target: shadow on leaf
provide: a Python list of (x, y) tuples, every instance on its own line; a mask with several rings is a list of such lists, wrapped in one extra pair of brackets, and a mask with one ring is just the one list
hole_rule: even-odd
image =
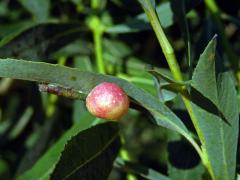
[(200, 159), (197, 153), (191, 145), (185, 141), (173, 141), (168, 143), (169, 161), (170, 164), (175, 167), (179, 169), (189, 169), (193, 168), (199, 164), (200, 163)]
[(197, 105), (201, 108), (212, 114), (213, 114), (221, 118), (224, 122), (230, 126), (231, 126), (231, 125), (226, 118), (219, 108), (210, 100), (201, 93), (196, 89), (192, 86), (191, 86), (190, 90), (190, 94), (191, 100), (193, 103)]

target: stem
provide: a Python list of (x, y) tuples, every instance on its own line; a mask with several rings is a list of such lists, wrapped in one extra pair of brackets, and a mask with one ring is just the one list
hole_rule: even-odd
[(100, 73), (105, 74), (105, 71), (103, 58), (102, 43), (102, 33), (98, 28), (100, 27), (96, 27), (93, 32), (94, 43), (95, 49), (96, 62), (98, 71)]
[(235, 54), (227, 38), (225, 33), (224, 26), (220, 18), (221, 18), (221, 11), (217, 5), (215, 1), (216, 0), (206, 0), (204, 1), (213, 18), (216, 23), (217, 26), (219, 30), (221, 40), (223, 44), (223, 46), (226, 51), (226, 53), (230, 62), (230, 65), (233, 70), (234, 70), (236, 77), (238, 81), (238, 85), (240, 88), (240, 84), (239, 67), (239, 60), (237, 56)]
[[(155, 10), (153, 8), (147, 9), (143, 8), (144, 10), (147, 15), (150, 22), (156, 35), (164, 54), (170, 69), (172, 73), (175, 80), (179, 81), (183, 81), (179, 65), (176, 59), (173, 49), (166, 36), (162, 28), (159, 20)], [(198, 135), (203, 145), (205, 141), (205, 140), (203, 135), (199, 127), (199, 124), (197, 118), (194, 113), (192, 107), (191, 101), (190, 101), (186, 98), (183, 96), (181, 96), (188, 112), (195, 128)], [(193, 146), (199, 155), (203, 163), (208, 169), (209, 172), (212, 177), (212, 179), (215, 179), (213, 172), (212, 167), (209, 161), (208, 160), (208, 155), (205, 151), (203, 152), (197, 143), (192, 139), (188, 138), (188, 136), (185, 136)]]
[(162, 48), (163, 52), (165, 56), (170, 69), (173, 75), (174, 79), (181, 81), (183, 80), (182, 77), (179, 65), (178, 64), (172, 47), (169, 42), (160, 24), (159, 20), (155, 11), (149, 11), (145, 10), (145, 12), (147, 15), (154, 30), (160, 44)]
[(97, 69), (99, 73), (105, 74), (104, 62), (103, 58), (102, 41), (102, 37), (104, 32), (104, 28), (101, 22), (100, 21), (99, 17), (98, 17), (94, 15), (89, 18), (87, 22), (88, 27), (89, 27), (93, 34), (93, 38), (95, 51), (96, 61)]
[[(90, 17), (89, 24), (88, 24), (91, 30), (92, 30), (94, 43), (95, 53), (96, 60), (97, 70), (99, 73), (106, 74), (104, 66), (103, 56), (102, 45), (102, 37), (104, 30), (103, 26), (98, 16), (96, 15), (92, 15), (94, 16)], [(91, 0), (91, 8), (94, 10), (98, 10), (99, 7), (101, 2), (100, 0)]]

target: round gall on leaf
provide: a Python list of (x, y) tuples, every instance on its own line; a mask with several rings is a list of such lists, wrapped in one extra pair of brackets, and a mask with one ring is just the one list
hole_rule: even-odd
[(129, 106), (129, 99), (126, 93), (117, 85), (113, 83), (105, 82), (103, 82), (95, 87), (88, 95), (86, 99), (86, 105), (89, 112), (95, 116), (101, 118), (109, 120), (117, 120), (121, 118), (125, 113), (127, 113)]

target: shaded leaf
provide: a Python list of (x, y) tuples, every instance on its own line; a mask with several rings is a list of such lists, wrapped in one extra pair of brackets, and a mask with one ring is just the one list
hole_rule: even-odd
[[(228, 73), (219, 73), (217, 78), (215, 72), (215, 59), (214, 61), (216, 42), (216, 36), (208, 45), (203, 53), (200, 57), (199, 61), (192, 78), (192, 87), (202, 94), (205, 98), (210, 100), (217, 108), (214, 113), (208, 110), (208, 107), (202, 107), (192, 102), (193, 110), (197, 118), (196, 124), (205, 155), (206, 160), (206, 164), (210, 172), (213, 179), (234, 179), (235, 175), (238, 129), (238, 122), (239, 120), (238, 113), (237, 97), (233, 81)], [(200, 100), (196, 94), (192, 94), (193, 101)], [(226, 117), (227, 123), (225, 120)]]
[(47, 58), (49, 54), (57, 50), (66, 45), (66, 44), (77, 39), (81, 33), (79, 32), (83, 32), (83, 28), (81, 28), (79, 24), (66, 24), (48, 23), (45, 24), (41, 24), (30, 28), (22, 32), (7, 37), (1, 41), (0, 52), (1, 57), (9, 57), (26, 59), (33, 60), (37, 60)]
[(84, 99), (87, 95), (94, 87), (102, 82), (113, 82), (117, 84), (124, 89), (127, 93), (137, 105), (141, 106), (149, 112), (154, 118), (153, 122), (158, 125), (171, 129), (178, 132), (188, 139), (192, 143), (196, 145), (190, 134), (185, 126), (179, 118), (163, 103), (158, 100), (153, 96), (139, 88), (138, 88), (124, 80), (119, 79), (111, 76), (96, 74), (89, 72), (80, 71), (76, 69), (62, 66), (38, 62), (21, 61), (17, 60), (9, 59), (0, 59), (0, 77), (8, 77), (26, 80), (48, 83), (52, 83), (57, 84), (63, 87), (67, 87), (77, 91), (81, 94), (81, 98)]
[[(106, 29), (106, 32), (111, 33), (129, 33), (141, 31), (146, 30), (152, 29), (148, 22), (147, 15), (146, 17), (145, 13), (141, 13), (143, 14), (140, 14), (134, 18), (126, 22), (126, 23), (115, 25)], [(174, 11), (172, 10), (171, 3), (169, 2), (165, 2), (158, 5), (156, 7), (156, 11), (160, 20), (162, 27), (166, 28), (172, 25), (176, 22), (176, 19), (174, 17)], [(201, 0), (188, 0), (186, 3), (186, 12), (187, 12), (194, 8)], [(140, 2), (145, 3), (146, 0), (143, 0)], [(150, 1), (150, 5), (152, 5), (151, 3)]]
[(46, 150), (48, 148), (49, 144), (52, 140), (52, 136), (54, 131), (59, 124), (59, 117), (55, 117), (52, 119), (48, 119), (41, 129), (40, 129), (34, 133), (36, 133), (35, 136), (37, 136), (35, 141), (31, 147), (25, 154), (22, 158), (17, 170), (16, 174), (17, 176), (22, 174), (24, 172), (32, 167)]
[[(168, 174), (171, 179), (175, 180), (179, 179), (180, 176), (182, 180), (190, 180), (194, 179), (198, 180), (202, 180), (202, 176), (205, 171), (205, 170), (198, 155), (191, 145), (185, 141), (181, 140), (172, 140), (168, 142), (168, 159), (169, 157), (168, 166)], [(178, 137), (179, 139), (182, 137)]]
[(21, 176), (17, 177), (17, 179), (24, 180), (32, 179), (36, 179), (37, 176), (38, 178), (39, 179), (49, 179), (50, 177), (50, 175), (53, 171), (56, 165), (59, 160), (62, 151), (63, 151), (66, 144), (72, 137), (77, 135), (78, 133), (87, 128), (91, 126), (89, 125), (93, 122), (89, 122), (90, 124), (85, 126), (80, 122), (76, 123), (69, 129), (69, 130), (65, 132), (63, 136), (53, 145), (51, 147), (35, 164), (31, 169), (27, 171), (23, 174)]
[(142, 165), (136, 163), (125, 161), (119, 158), (118, 158), (115, 163), (115, 166), (124, 170), (128, 172), (131, 172), (136, 174), (144, 178), (151, 180), (170, 180), (170, 178), (150, 168), (148, 168)]
[[(183, 36), (185, 43), (186, 53), (188, 64), (190, 69), (190, 73), (192, 73), (192, 51), (190, 35), (189, 28), (186, 16), (186, 4), (187, 0), (174, 0), (170, 1), (172, 9), (174, 13), (174, 18), (178, 24), (183, 35)], [(196, 3), (198, 3), (197, 0)]]
[(50, 1), (48, 0), (33, 0), (35, 1), (29, 0), (19, 0), (19, 1), (33, 16), (36, 20), (36, 21), (41, 22), (43, 22), (47, 20), (49, 16)]
[(83, 131), (74, 137), (67, 143), (59, 161), (54, 170), (52, 176), (51, 174), (51, 179), (107, 179), (112, 167), (113, 162), (117, 155), (120, 147), (120, 139), (118, 135), (118, 127), (116, 123), (104, 123)]
[(163, 101), (167, 101), (171, 100), (175, 97), (177, 93), (180, 93), (185, 96), (189, 98), (189, 94), (187, 91), (188, 87), (190, 86), (190, 82), (189, 81), (185, 82), (180, 82), (173, 79), (159, 70), (159, 69), (151, 67), (150, 67), (146, 70), (150, 73), (157, 79), (159, 86), (159, 95), (161, 100)]

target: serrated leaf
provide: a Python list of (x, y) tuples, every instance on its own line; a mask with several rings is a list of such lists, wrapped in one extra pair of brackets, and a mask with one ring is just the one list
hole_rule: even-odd
[(94, 87), (102, 82), (113, 82), (117, 84), (125, 90), (126, 92), (138, 106), (140, 106), (146, 110), (151, 113), (154, 118), (153, 122), (158, 125), (171, 129), (178, 132), (188, 139), (191, 143), (195, 143), (186, 127), (178, 117), (163, 103), (159, 101), (153, 96), (139, 88), (138, 88), (124, 80), (110, 76), (81, 71), (76, 69), (62, 66), (38, 62), (21, 61), (12, 59), (0, 59), (0, 77), (7, 77), (26, 80), (48, 83), (54, 83), (64, 87), (69, 87), (81, 93), (83, 101), (87, 95)]
[(19, 58), (31, 60), (36, 60), (43, 59), (47, 58), (49, 54), (57, 50), (66, 45), (66, 44), (75, 40), (83, 30), (79, 24), (69, 24), (45, 23), (47, 24), (42, 24), (34, 26), (28, 29), (18, 33), (8, 36), (1, 41), (0, 48), (0, 53), (1, 57), (12, 58)]
[(51, 179), (107, 179), (108, 176), (112, 168), (113, 162), (117, 155), (120, 148), (120, 139), (118, 133), (118, 127), (116, 123), (104, 123), (83, 131), (74, 137), (67, 143), (59, 161), (54, 170), (51, 176)]
[(55, 167), (58, 162), (62, 151), (63, 151), (66, 144), (72, 137), (76, 136), (82, 131), (90, 126), (91, 122), (89, 122), (90, 124), (85, 126), (81, 126), (84, 125), (80, 122), (76, 123), (48, 150), (37, 162), (33, 167), (25, 172), (25, 173), (15, 179), (24, 180), (36, 180), (36, 178), (39, 179), (49, 179), (50, 177), (50, 175), (53, 171)]
[[(218, 109), (211, 109), (206, 103), (204, 108), (192, 102), (193, 111), (197, 118), (197, 122), (196, 122), (198, 131), (205, 155), (207, 166), (213, 179), (228, 179), (232, 180), (235, 176), (238, 129), (238, 123), (239, 119), (238, 114), (237, 96), (234, 84), (228, 73), (219, 73), (216, 78), (214, 55), (215, 57), (216, 37), (211, 40), (200, 58), (192, 78), (192, 87), (213, 103)], [(193, 101), (201, 100), (197, 94), (192, 94)]]

